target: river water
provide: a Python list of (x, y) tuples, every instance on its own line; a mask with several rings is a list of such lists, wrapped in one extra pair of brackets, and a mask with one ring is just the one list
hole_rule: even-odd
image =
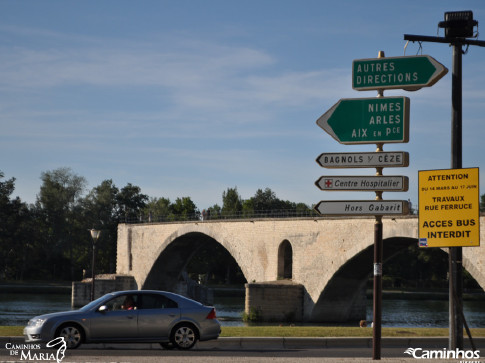
[[(441, 327), (446, 328), (449, 324), (447, 300), (421, 300), (383, 299), (382, 304), (382, 327)], [(25, 326), (29, 319), (37, 315), (53, 312), (71, 310), (71, 296), (67, 293), (59, 294), (13, 293), (1, 292), (0, 297), (0, 325), (17, 326)], [(244, 298), (224, 298), (218, 297), (214, 304), (216, 308), (218, 318), (223, 326), (244, 326), (241, 318), (244, 308)], [(470, 328), (485, 328), (485, 301), (464, 301), (464, 315)], [(372, 300), (367, 300), (367, 322), (372, 321)], [(334, 323), (329, 325), (339, 325)]]

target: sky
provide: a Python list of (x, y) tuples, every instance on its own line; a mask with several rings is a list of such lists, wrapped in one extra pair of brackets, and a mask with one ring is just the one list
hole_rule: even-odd
[[(352, 60), (376, 57), (381, 50), (388, 57), (408, 55), (430, 55), (450, 70), (435, 86), (412, 92), (401, 90), (385, 91), (384, 96), (405, 96), (410, 98), (410, 139), (408, 143), (384, 144), (384, 151), (406, 151), (411, 155), (409, 168), (384, 168), (384, 175), (403, 175), (409, 177), (409, 192), (384, 192), (383, 199), (410, 200), (418, 206), (418, 170), (447, 169), (451, 167), (451, 84), (452, 48), (447, 44), (411, 43), (405, 48), (404, 34), (444, 36), (443, 29), (437, 29), (446, 11), (472, 10), (480, 32), (485, 21), (485, 2), (481, 0), (398, 1), (250, 0), (243, 1), (213, 0), (134, 1), (116, 0), (84, 1), (60, 0), (0, 0), (0, 167), (5, 179), (16, 178), (13, 196), (34, 204), (40, 189), (42, 173), (64, 167), (87, 180), (86, 193), (108, 178), (120, 189), (130, 182), (150, 197), (175, 199), (189, 196), (200, 210), (222, 202), (222, 192), (235, 186), (243, 199), (252, 198), (258, 189), (270, 188), (279, 199), (305, 203), (311, 206), (322, 200), (372, 200), (374, 192), (323, 192), (313, 184), (322, 175), (373, 175), (376, 169), (323, 169), (314, 161), (322, 152), (373, 152), (376, 145), (341, 145), (315, 124), (316, 120), (342, 98), (376, 97), (377, 91), (357, 91), (352, 89)], [(463, 57), (463, 167), (480, 167), (480, 194), (484, 193), (485, 149), (485, 48), (471, 46)]]

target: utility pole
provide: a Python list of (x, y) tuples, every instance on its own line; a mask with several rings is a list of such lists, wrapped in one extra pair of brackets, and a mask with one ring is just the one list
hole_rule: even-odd
[[(485, 41), (481, 41), (469, 38), (474, 36), (474, 27), (478, 25), (477, 21), (473, 20), (473, 15), (472, 11), (460, 11), (458, 12), (446, 12), (444, 16), (445, 20), (439, 23), (438, 26), (445, 29), (445, 37), (435, 37), (404, 34), (404, 40), (411, 41), (425, 42), (446, 43), (453, 47), (452, 72), (452, 107), (451, 130), (451, 169), (462, 169), (462, 64), (463, 46), (475, 45), (485, 47)], [(463, 299), (462, 272), (462, 247), (449, 247), (449, 254), (449, 349), (463, 349), (463, 324), (464, 324), (462, 303)]]

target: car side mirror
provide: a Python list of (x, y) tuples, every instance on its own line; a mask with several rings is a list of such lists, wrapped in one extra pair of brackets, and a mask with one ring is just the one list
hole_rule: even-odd
[(105, 305), (103, 305), (98, 308), (98, 312), (104, 313), (108, 311), (108, 307)]

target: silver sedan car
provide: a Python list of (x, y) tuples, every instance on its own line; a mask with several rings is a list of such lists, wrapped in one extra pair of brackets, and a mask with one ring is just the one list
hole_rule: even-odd
[(216, 318), (215, 309), (195, 301), (173, 293), (160, 291), (137, 290), (109, 293), (77, 310), (43, 315), (32, 318), (24, 329), (25, 343), (42, 342), (48, 342), (57, 337), (63, 337), (69, 349), (77, 348), (82, 343), (120, 342), (139, 343), (155, 342), (160, 344), (165, 348), (191, 349), (197, 340), (204, 341), (218, 338), (221, 331), (220, 324)]

